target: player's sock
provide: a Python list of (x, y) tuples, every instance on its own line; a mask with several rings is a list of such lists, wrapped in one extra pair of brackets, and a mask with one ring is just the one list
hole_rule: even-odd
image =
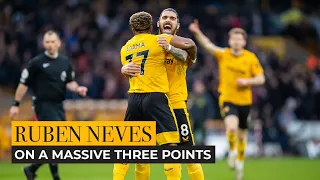
[(236, 151), (237, 143), (237, 132), (233, 130), (231, 131), (227, 131), (226, 134), (229, 144), (229, 151), (232, 152)]
[(54, 180), (60, 180), (60, 178), (58, 172), (58, 165), (56, 164), (49, 164), (50, 170)]
[(129, 164), (114, 164), (113, 175), (113, 180), (124, 180), (129, 168)]
[(165, 176), (166, 174), (167, 180), (180, 180), (181, 178), (181, 164), (164, 164)]
[(42, 163), (40, 164), (31, 164), (31, 165), (27, 167), (32, 173), (35, 173), (39, 168), (39, 167), (43, 165)]
[(135, 179), (138, 180), (149, 180), (150, 174), (150, 164), (136, 164), (135, 167)]
[(245, 157), (245, 151), (247, 143), (247, 138), (240, 138), (238, 139), (237, 148), (237, 161), (242, 162), (244, 161)]
[(243, 167), (244, 169), (244, 161), (240, 161), (236, 160), (235, 166), (236, 170), (236, 178), (234, 179), (239, 180), (243, 180), (244, 174)]
[(228, 160), (227, 160), (229, 168), (234, 169), (235, 167), (235, 162), (237, 154), (237, 134), (235, 130), (230, 130), (232, 131), (227, 131), (226, 134), (229, 144), (229, 149)]
[(189, 179), (192, 180), (204, 180), (204, 175), (201, 164), (187, 164)]
[(25, 175), (27, 179), (28, 180), (34, 180), (36, 177), (35, 171), (33, 171), (31, 170), (31, 166), (26, 166), (28, 167), (24, 167), (23, 170)]

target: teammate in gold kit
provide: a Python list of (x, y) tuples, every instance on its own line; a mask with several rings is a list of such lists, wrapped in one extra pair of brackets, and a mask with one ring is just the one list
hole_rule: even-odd
[[(128, 101), (128, 105), (125, 117), (125, 121), (132, 121), (155, 120), (157, 123), (157, 141), (159, 145), (175, 145), (180, 142), (180, 138), (174, 113), (166, 95), (169, 90), (169, 84), (165, 64), (164, 65), (166, 54), (165, 49), (170, 46), (163, 44), (159, 46), (157, 42), (169, 42), (173, 46), (193, 52), (195, 52), (195, 43), (190, 39), (183, 38), (178, 36), (166, 35), (152, 35), (152, 17), (149, 13), (143, 12), (133, 14), (130, 18), (130, 24), (134, 37), (129, 40), (121, 49), (121, 61), (123, 65), (130, 63), (138, 64), (140, 69), (139, 73), (137, 73), (126, 75), (128, 77), (130, 86)], [(181, 176), (181, 164), (165, 164), (164, 167), (167, 180), (180, 180)], [(114, 173), (113, 180), (124, 180), (126, 174), (130, 165), (126, 164), (115, 164), (113, 173)], [(136, 179), (144, 180), (149, 178), (150, 170), (140, 163), (136, 167)]]
[[(186, 73), (188, 66), (192, 65), (196, 60), (196, 52), (189, 51), (187, 52), (173, 46), (169, 45), (167, 41), (158, 41), (159, 45), (163, 47), (169, 53), (166, 57), (165, 62), (168, 76), (169, 86), (169, 92), (167, 93), (169, 100), (172, 105), (175, 115), (177, 119), (180, 136), (180, 143), (177, 145), (183, 145), (190, 146), (194, 145), (194, 140), (190, 123), (189, 116), (187, 109), (186, 102), (188, 97), (188, 93), (186, 79)], [(168, 8), (163, 10), (158, 21), (157, 25), (159, 29), (159, 34), (166, 33), (164, 34), (176, 35), (180, 25), (178, 13), (172, 8)], [(200, 164), (187, 164), (188, 172), (189, 176), (191, 180), (204, 180), (204, 176), (202, 168)], [(122, 71), (123, 74), (130, 74), (139, 73), (139, 66), (134, 64), (130, 64), (123, 66)], [(150, 168), (149, 165), (143, 165), (147, 167), (145, 168)]]
[(226, 127), (226, 135), (229, 142), (230, 149), (229, 150), (228, 164), (230, 168), (236, 168), (236, 179), (239, 180), (243, 179), (243, 171), (246, 145), (247, 141), (247, 137), (248, 121), (250, 112), (250, 108), (252, 104), (252, 91), (251, 87), (254, 86), (263, 85), (265, 81), (263, 70), (255, 54), (245, 49), (247, 34), (243, 29), (237, 28), (232, 29), (229, 33), (229, 42), (230, 48), (220, 48), (213, 44), (201, 31), (197, 20), (189, 26), (189, 29), (194, 35), (198, 43), (211, 54), (216, 57), (219, 66), (220, 82), (219, 88), (220, 94), (219, 101), (222, 117), (223, 115)]

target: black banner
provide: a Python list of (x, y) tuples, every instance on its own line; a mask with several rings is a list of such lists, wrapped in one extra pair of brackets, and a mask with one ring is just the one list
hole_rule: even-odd
[(180, 146), (161, 146), (156, 147), (152, 146), (145, 147), (120, 146), (116, 147), (104, 146), (58, 146), (12, 146), (12, 163), (215, 163), (215, 146), (194, 146), (190, 147)]

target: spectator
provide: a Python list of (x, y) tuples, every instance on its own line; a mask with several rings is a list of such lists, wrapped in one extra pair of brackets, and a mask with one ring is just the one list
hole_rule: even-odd
[[(204, 143), (198, 140), (204, 138), (201, 137), (204, 137), (205, 133), (210, 130), (214, 128), (212, 126), (213, 112), (213, 105), (212, 98), (208, 92), (206, 92), (206, 89), (204, 84), (202, 80), (196, 80), (193, 85), (194, 92), (190, 95), (190, 105), (189, 103), (190, 111), (190, 115), (192, 122), (194, 130), (194, 132), (197, 136), (196, 143), (199, 144)], [(218, 113), (220, 112), (216, 112), (214, 113)]]

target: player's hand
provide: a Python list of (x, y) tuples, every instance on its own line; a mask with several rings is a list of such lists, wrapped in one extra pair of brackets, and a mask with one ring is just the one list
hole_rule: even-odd
[(122, 74), (128, 75), (131, 76), (138, 76), (138, 74), (140, 74), (141, 69), (139, 65), (137, 65), (132, 62), (131, 62), (127, 64), (122, 67), (121, 70)]
[(11, 119), (14, 119), (19, 113), (19, 107), (17, 106), (12, 106), (10, 109), (9, 115)]
[(88, 91), (87, 87), (83, 86), (80, 86), (77, 88), (77, 92), (80, 96), (85, 97), (87, 95), (87, 91)]
[(238, 86), (241, 87), (245, 87), (250, 85), (250, 83), (249, 79), (238, 78), (237, 81)]
[(162, 36), (160, 36), (160, 38), (159, 36), (157, 40), (159, 45), (160, 46), (166, 51), (168, 51), (169, 45), (169, 44), (166, 39), (166, 37)]
[(189, 29), (192, 33), (196, 33), (200, 32), (200, 30), (199, 23), (197, 19), (195, 19), (194, 22), (189, 25)]

